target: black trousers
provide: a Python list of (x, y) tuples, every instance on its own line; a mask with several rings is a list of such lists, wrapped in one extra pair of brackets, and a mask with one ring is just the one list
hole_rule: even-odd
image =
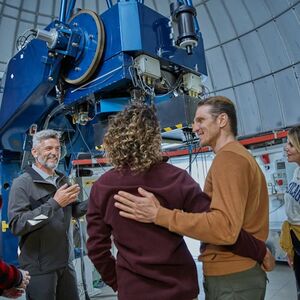
[(32, 275), (28, 286), (26, 290), (26, 300), (79, 300), (79, 297), (77, 285), (76, 274), (73, 265), (69, 265), (68, 267), (56, 270), (52, 272), (46, 274), (38, 275)]

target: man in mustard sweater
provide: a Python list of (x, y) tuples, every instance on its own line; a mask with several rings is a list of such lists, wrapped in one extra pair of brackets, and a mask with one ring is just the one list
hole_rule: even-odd
[(211, 197), (210, 211), (203, 213), (188, 213), (178, 210), (170, 210), (161, 206), (159, 202), (153, 194), (139, 188), (140, 197), (121, 191), (114, 197), (118, 202), (114, 205), (121, 210), (120, 215), (137, 221), (149, 223), (153, 222), (174, 232), (203, 241), (206, 245), (199, 258), (203, 262), (204, 286), (207, 300), (221, 300), (242, 299), (257, 300), (264, 299), (266, 286), (266, 274), (254, 260), (246, 257), (241, 257), (225, 250), (222, 245), (234, 244), (242, 228), (260, 240), (266, 241), (268, 233), (268, 195), (265, 178), (254, 158), (236, 139), (237, 131), (237, 119), (234, 105), (227, 97), (215, 96), (200, 102), (196, 111), (193, 128), (194, 132), (198, 135), (202, 146), (210, 146), (216, 155), (205, 181), (204, 191)]

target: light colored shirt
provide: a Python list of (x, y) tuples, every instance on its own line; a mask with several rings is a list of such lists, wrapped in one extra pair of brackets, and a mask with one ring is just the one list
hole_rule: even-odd
[(285, 202), (285, 209), (288, 220), (289, 223), (295, 225), (300, 225), (300, 167), (297, 167), (294, 172), (294, 175), (287, 188), (287, 190), (284, 196)]
[(54, 185), (55, 187), (56, 185), (56, 181), (59, 177), (59, 176), (55, 171), (53, 175), (50, 175), (45, 172), (39, 168), (34, 164), (33, 163), (32, 167), (44, 180)]

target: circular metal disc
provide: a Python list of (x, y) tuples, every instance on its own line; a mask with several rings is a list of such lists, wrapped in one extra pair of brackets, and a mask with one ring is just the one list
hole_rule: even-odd
[(95, 12), (88, 10), (80, 10), (79, 12), (71, 17), (69, 23), (72, 28), (77, 27), (82, 33), (82, 38), (84, 41), (81, 40), (80, 44), (83, 48), (79, 56), (75, 60), (72, 64), (65, 72), (63, 76), (64, 80), (68, 83), (72, 84), (77, 85), (81, 84), (87, 81), (94, 73), (99, 64), (103, 53), (105, 41), (105, 36), (104, 27), (102, 22), (100, 18)]

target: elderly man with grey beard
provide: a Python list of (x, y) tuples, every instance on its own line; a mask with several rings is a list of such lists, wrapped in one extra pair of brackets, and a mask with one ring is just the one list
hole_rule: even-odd
[(72, 262), (72, 251), (70, 223), (72, 217), (78, 218), (86, 213), (88, 201), (78, 202), (77, 198), (81, 188), (76, 184), (71, 185), (64, 174), (56, 170), (61, 156), (60, 133), (53, 130), (43, 130), (33, 135), (33, 144), (31, 152), (35, 160), (34, 165), (26, 168), (24, 173), (14, 180), (10, 192), (8, 210), (10, 228), (13, 234), (20, 237), (19, 246), (19, 261), (21, 268), (28, 270), (31, 276), (31, 280), (26, 291), (26, 300), (79, 300), (75, 271)]

